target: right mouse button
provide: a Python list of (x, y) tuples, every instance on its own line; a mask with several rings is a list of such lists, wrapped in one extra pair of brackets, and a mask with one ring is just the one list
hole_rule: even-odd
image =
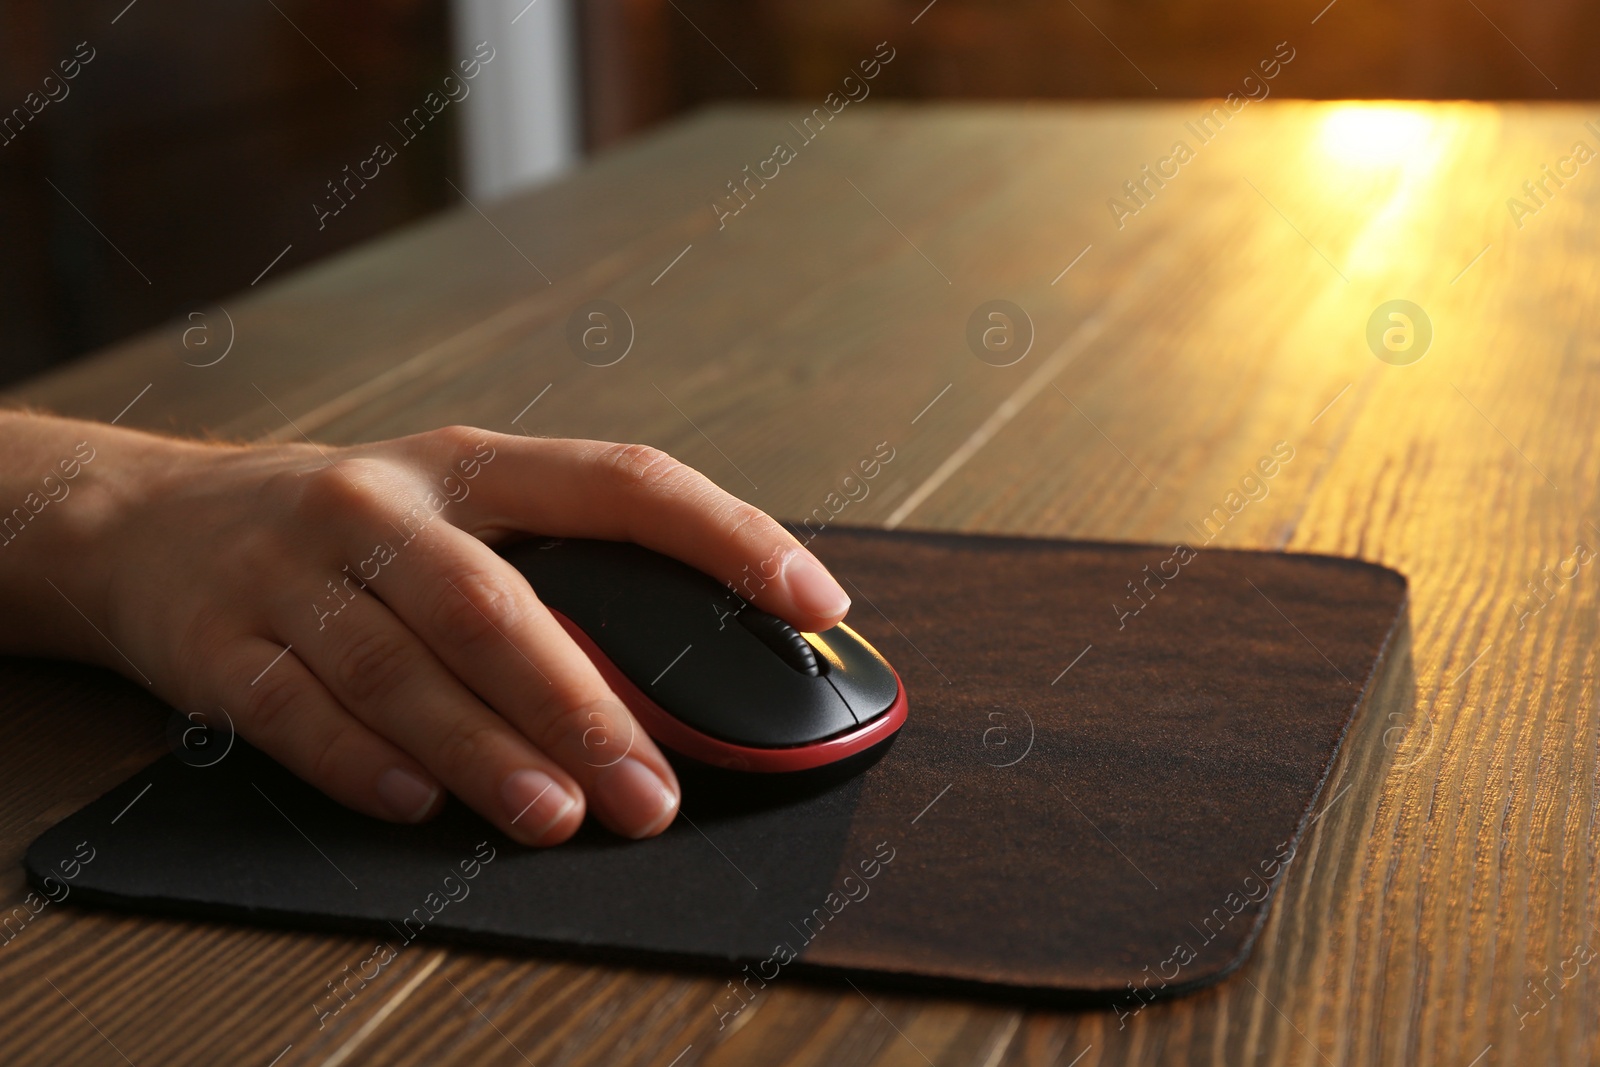
[(899, 683), (895, 673), (885, 659), (872, 646), (849, 627), (842, 623), (820, 634), (804, 634), (806, 639), (829, 664), (824, 675), (849, 707), (859, 723), (864, 724), (887, 711), (895, 701), (899, 692)]

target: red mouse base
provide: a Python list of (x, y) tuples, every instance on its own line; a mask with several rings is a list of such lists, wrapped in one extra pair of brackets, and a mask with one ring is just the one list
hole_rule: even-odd
[(647, 732), (660, 746), (707, 765), (733, 771), (778, 774), (811, 770), (833, 764), (870, 749), (895, 735), (907, 719), (908, 704), (904, 687), (896, 672), (897, 693), (894, 701), (886, 712), (866, 724), (811, 744), (779, 748), (754, 748), (719, 740), (690, 727), (661, 708), (618, 669), (585, 632), (563, 614), (552, 609), (553, 615), (598, 669), (604, 679)]

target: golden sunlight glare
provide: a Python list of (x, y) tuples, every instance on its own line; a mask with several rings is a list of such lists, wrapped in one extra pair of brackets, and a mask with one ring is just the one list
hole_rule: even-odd
[(1323, 121), (1319, 141), (1322, 151), (1338, 163), (1360, 167), (1388, 167), (1403, 163), (1423, 149), (1434, 122), (1423, 109), (1407, 105), (1351, 103), (1334, 106)]

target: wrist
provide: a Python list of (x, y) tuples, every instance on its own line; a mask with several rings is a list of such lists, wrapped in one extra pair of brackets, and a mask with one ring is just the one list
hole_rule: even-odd
[(119, 530), (127, 530), (139, 500), (149, 500), (156, 480), (172, 469), (178, 453), (195, 445), (96, 423), (42, 416), (0, 415), (0, 440), (9, 468), (0, 480), (0, 598), (11, 609), (0, 622), (0, 646), (9, 652), (83, 660), (122, 669), (122, 659), (108, 643)]

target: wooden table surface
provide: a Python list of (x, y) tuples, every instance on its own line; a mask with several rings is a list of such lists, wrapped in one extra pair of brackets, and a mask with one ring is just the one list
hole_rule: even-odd
[[(858, 460), (888, 441), (896, 458), (837, 522), (1173, 543), (1187, 539), (1278, 441), (1295, 448), (1267, 494), (1231, 516), (1214, 543), (1356, 555), (1406, 572), (1413, 596), (1402, 645), (1354, 725), (1250, 962), (1230, 980), (1128, 1019), (807, 984), (778, 984), (722, 1031), (712, 1009), (722, 978), (416, 947), (320, 1030), (312, 1001), (371, 950), (366, 940), (48, 908), (0, 949), (0, 1061), (8, 1063), (726, 1065), (1491, 1064), (1581, 1063), (1600, 1059), (1596, 782), (1596, 418), (1600, 405), (1600, 168), (1563, 161), (1577, 140), (1599, 148), (1600, 106), (1349, 105), (1270, 101), (1248, 105), (1206, 144), (1189, 131), (1209, 104), (848, 109), (808, 145), (787, 124), (802, 108), (708, 112), (605, 157), (572, 178), (504, 203), (471, 205), (297, 275), (266, 279), (215, 309), (13, 391), (12, 398), (99, 419), (137, 426), (234, 438), (297, 438), (352, 442), (462, 421), (509, 432), (641, 440), (667, 449), (775, 515), (798, 518), (823, 505)], [(122, 680), (55, 665), (10, 662), (0, 727), (0, 832), (6, 900), (23, 899), (20, 858), (31, 837), (163, 751), (165, 712)], [(1031, 350), (1010, 367), (978, 359), (965, 340), (970, 315), (992, 298), (1019, 304), (1034, 324)], [(620, 363), (589, 366), (567, 344), (568, 318), (597, 297), (625, 308), (635, 339)], [(1415, 302), (1432, 322), (1432, 345), (1418, 362), (1377, 359), (1365, 336), (1374, 309), (1395, 298)], [(783, 140), (797, 155), (721, 229), (710, 202)], [(1193, 154), (1139, 206), (1121, 188), (1182, 138)], [(1534, 201), (1521, 188), (1547, 164), (1569, 175)], [(1109, 198), (1140, 208), (1117, 223)]]

